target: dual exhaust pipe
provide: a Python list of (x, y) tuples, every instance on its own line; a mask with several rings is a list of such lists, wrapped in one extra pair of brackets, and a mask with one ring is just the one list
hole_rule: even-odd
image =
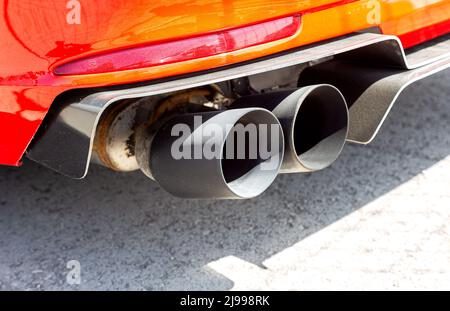
[(347, 137), (349, 120), (347, 104), (341, 92), (331, 85), (316, 85), (297, 89), (243, 97), (235, 101), (228, 110), (185, 114), (174, 116), (150, 127), (143, 127), (136, 132), (135, 143), (135, 154), (138, 165), (145, 174), (155, 180), (168, 192), (178, 197), (187, 198), (246, 199), (256, 197), (266, 190), (280, 173), (312, 172), (326, 168), (337, 159), (343, 148)]

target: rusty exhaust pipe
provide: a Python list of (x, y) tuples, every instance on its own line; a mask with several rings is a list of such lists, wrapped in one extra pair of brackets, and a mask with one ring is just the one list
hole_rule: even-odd
[(285, 150), (284, 159), (280, 172), (285, 173), (310, 172), (321, 170), (331, 165), (339, 156), (344, 146), (348, 133), (348, 109), (345, 99), (339, 90), (333, 86), (324, 84), (309, 86), (294, 90), (279, 91), (265, 94), (242, 97), (233, 103), (232, 108), (253, 107), (262, 107), (273, 112), (280, 122), (284, 131), (285, 143)]
[[(136, 158), (140, 168), (145, 174), (155, 180), (167, 191), (175, 196), (184, 198), (237, 199), (245, 199), (255, 197), (265, 191), (272, 183), (278, 174), (283, 159), (284, 145), (283, 131), (277, 118), (269, 111), (259, 108), (248, 108), (223, 111), (193, 113), (174, 116), (156, 125), (139, 129), (136, 134)], [(266, 145), (265, 152), (259, 150), (255, 153), (254, 148)], [(245, 150), (242, 154), (242, 145)]]

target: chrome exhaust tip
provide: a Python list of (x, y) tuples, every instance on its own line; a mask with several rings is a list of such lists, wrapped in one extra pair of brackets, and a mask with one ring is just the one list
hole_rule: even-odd
[(136, 157), (141, 170), (148, 176), (154, 179), (167, 191), (175, 196), (184, 198), (223, 199), (246, 199), (258, 196), (270, 186), (277, 176), (282, 163), (284, 150), (284, 140), (282, 128), (276, 117), (269, 111), (259, 108), (248, 108), (223, 111), (195, 113), (174, 116), (167, 120), (161, 125), (147, 128), (138, 132), (136, 138)]
[(233, 104), (233, 108), (252, 107), (259, 106), (272, 111), (279, 120), (283, 128), (285, 140), (285, 153), (283, 162), (280, 172), (285, 173), (310, 172), (321, 170), (331, 165), (339, 156), (345, 144), (348, 133), (349, 118), (347, 104), (341, 92), (332, 85), (313, 85), (294, 90), (289, 90), (245, 97), (239, 99)]

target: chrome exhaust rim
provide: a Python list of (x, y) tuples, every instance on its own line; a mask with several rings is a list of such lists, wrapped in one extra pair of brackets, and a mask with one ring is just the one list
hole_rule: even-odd
[[(299, 89), (304, 91), (300, 98), (296, 98), (295, 92), (286, 98), (285, 101), (289, 102), (292, 96), (296, 102), (295, 112), (289, 132), (290, 138), (288, 143), (297, 162), (301, 165), (305, 172), (312, 172), (322, 170), (328, 167), (334, 163), (342, 152), (345, 146), (349, 131), (349, 113), (347, 104), (345, 99), (341, 92), (334, 86), (325, 84), (314, 85)], [(345, 125), (343, 129), (333, 135), (340, 137), (334, 137), (337, 141), (326, 148), (322, 147), (324, 140), (318, 141), (315, 146), (304, 152), (299, 152), (296, 136), (305, 134), (297, 132), (297, 125), (300, 124), (305, 117), (301, 112), (302, 108), (309, 104), (308, 99), (314, 95), (327, 97), (328, 96), (320, 93), (325, 92), (332, 92), (335, 99), (328, 101), (337, 108), (342, 107), (341, 113), (345, 113)], [(320, 104), (325, 105), (327, 101), (320, 100)], [(273, 112), (277, 115), (276, 109), (282, 105), (281, 102)], [(317, 149), (327, 149), (327, 151), (319, 150)]]
[[(242, 116), (243, 117), (236, 122), (234, 128), (242, 119), (254, 114), (255, 121), (264, 124), (278, 124), (278, 135), (279, 139), (278, 146), (278, 152), (270, 157), (270, 159), (264, 160), (264, 162), (275, 158), (274, 155), (278, 158), (275, 169), (266, 170), (262, 169), (263, 162), (257, 165), (248, 172), (243, 174), (240, 178), (232, 181), (227, 181), (225, 168), (224, 167), (224, 159), (221, 159), (220, 164), (220, 169), (222, 173), (223, 182), (228, 186), (228, 189), (238, 197), (243, 198), (253, 198), (263, 193), (274, 181), (278, 175), (282, 165), (284, 157), (285, 144), (284, 135), (280, 122), (273, 113), (265, 109), (260, 108), (256, 108)], [(221, 147), (223, 151), (227, 141), (231, 132), (230, 130), (225, 138)], [(262, 116), (265, 120), (257, 116), (258, 115)], [(258, 138), (260, 137), (258, 132)]]

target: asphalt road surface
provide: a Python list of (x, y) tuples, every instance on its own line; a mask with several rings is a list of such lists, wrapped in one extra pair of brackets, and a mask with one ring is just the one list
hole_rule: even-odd
[[(330, 169), (312, 174), (280, 176), (269, 190), (259, 198), (246, 201), (185, 201), (173, 198), (139, 173), (119, 174), (95, 166), (84, 181), (70, 180), (26, 160), (21, 168), (0, 167), (0, 290), (188, 290), (273, 289), (450, 289), (450, 70), (416, 84), (402, 95), (376, 140), (369, 146), (348, 145), (339, 160)], [(73, 259), (80, 263), (80, 272), (68, 269), (66, 264)], [(74, 278), (75, 282), (67, 282), (68, 272)]]

